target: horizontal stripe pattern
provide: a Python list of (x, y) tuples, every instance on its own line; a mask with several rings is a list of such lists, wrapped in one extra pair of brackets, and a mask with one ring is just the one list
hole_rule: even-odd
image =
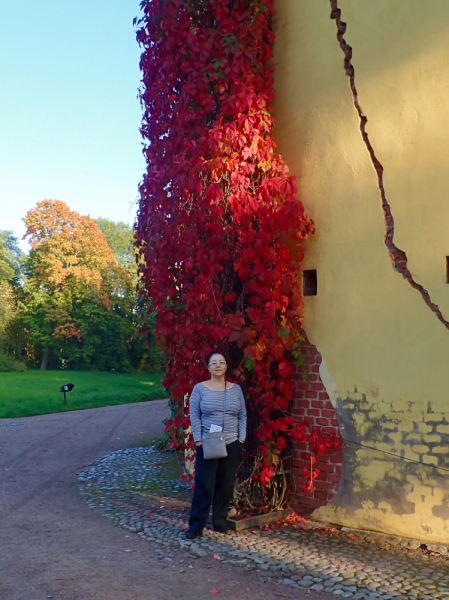
[[(223, 413), (225, 394), (225, 390), (213, 390), (203, 383), (200, 383), (195, 386), (190, 397), (190, 416), (194, 441), (197, 442), (201, 441), (203, 434), (209, 433), (211, 424), (223, 427)], [(226, 444), (230, 444), (238, 439), (244, 441), (246, 437), (247, 417), (244, 397), (240, 386), (227, 382), (226, 386), (226, 412), (224, 426)]]

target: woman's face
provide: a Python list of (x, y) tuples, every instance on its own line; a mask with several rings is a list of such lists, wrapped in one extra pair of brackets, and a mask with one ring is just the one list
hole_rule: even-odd
[(220, 377), (224, 375), (226, 371), (227, 367), (226, 360), (222, 354), (216, 353), (211, 356), (209, 360), (208, 369), (211, 375), (211, 376)]

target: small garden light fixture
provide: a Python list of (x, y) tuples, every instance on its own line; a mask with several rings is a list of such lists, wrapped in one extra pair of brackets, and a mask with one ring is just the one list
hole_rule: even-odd
[(64, 403), (67, 404), (66, 396), (66, 392), (70, 392), (75, 387), (74, 384), (70, 383), (61, 386), (60, 391), (64, 393)]

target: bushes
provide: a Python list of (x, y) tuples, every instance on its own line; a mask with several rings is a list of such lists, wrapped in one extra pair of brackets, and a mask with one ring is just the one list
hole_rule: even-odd
[(0, 372), (23, 372), (27, 370), (25, 364), (5, 352), (4, 350), (0, 349)]
[(5, 281), (0, 281), (0, 372), (18, 372), (25, 371), (26, 367), (24, 363), (14, 357), (11, 346), (12, 338), (11, 326), (17, 314), (16, 302), (12, 285)]
[(143, 357), (137, 370), (138, 373), (152, 374), (164, 372), (165, 370), (165, 363), (163, 355), (163, 351), (161, 346), (157, 344), (156, 340), (154, 339), (149, 343), (148, 347), (144, 353)]

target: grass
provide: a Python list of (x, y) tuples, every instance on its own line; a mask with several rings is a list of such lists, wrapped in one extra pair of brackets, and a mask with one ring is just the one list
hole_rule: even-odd
[[(162, 374), (127, 374), (108, 372), (78, 371), (51, 371), (29, 370), (21, 373), (0, 373), (0, 418), (11, 418), (90, 408), (166, 398), (162, 385)], [(69, 382), (74, 384), (74, 388), (67, 396), (67, 405), (64, 404), (64, 395), (58, 390), (61, 386)]]

